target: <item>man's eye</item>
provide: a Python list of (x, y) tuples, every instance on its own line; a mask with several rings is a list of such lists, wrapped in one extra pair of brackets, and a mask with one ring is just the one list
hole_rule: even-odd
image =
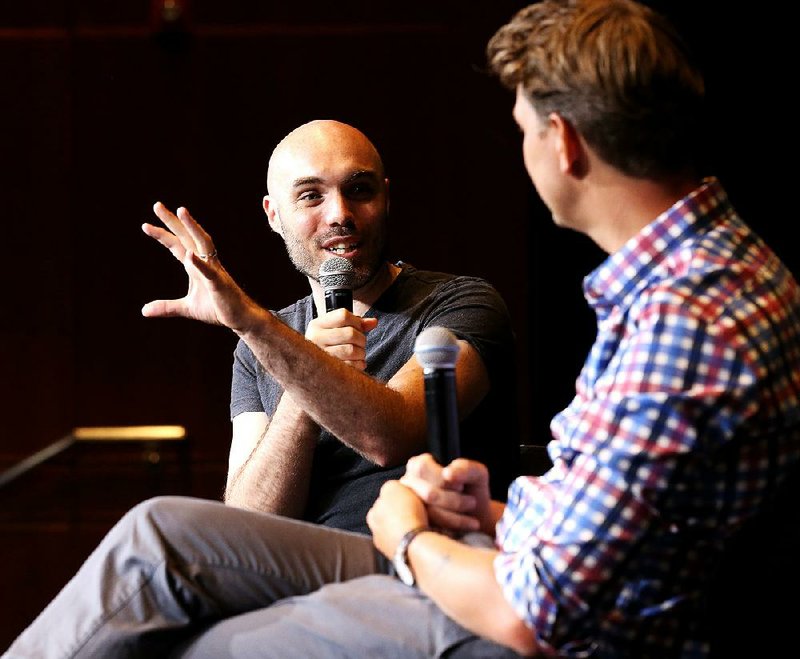
[(346, 194), (352, 199), (365, 200), (370, 199), (375, 196), (376, 193), (375, 186), (369, 183), (356, 183), (349, 187)]
[(318, 192), (314, 191), (308, 191), (301, 193), (298, 197), (298, 201), (305, 202), (310, 202), (315, 201), (321, 198), (321, 196)]

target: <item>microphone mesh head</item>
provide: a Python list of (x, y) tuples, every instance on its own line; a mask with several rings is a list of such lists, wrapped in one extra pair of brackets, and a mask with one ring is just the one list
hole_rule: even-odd
[(324, 261), (321, 265), (319, 271), (319, 281), (324, 290), (335, 289), (353, 289), (355, 280), (355, 271), (351, 262), (347, 259), (334, 256)]
[(417, 337), (415, 342), (414, 351), (417, 360), (425, 370), (440, 368), (454, 368), (460, 348), (455, 335), (449, 330), (443, 327), (433, 326), (421, 332)]

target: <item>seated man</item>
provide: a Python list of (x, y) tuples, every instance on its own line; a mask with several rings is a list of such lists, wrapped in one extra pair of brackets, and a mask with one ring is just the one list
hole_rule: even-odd
[[(387, 481), (367, 518), (373, 538), (190, 498), (148, 500), (126, 515), (40, 617), (17, 640), (5, 657), (123, 657), (170, 656), (183, 658), (448, 657), (477, 641), (481, 656), (507, 650), (526, 655), (611, 658), (707, 657), (710, 584), (727, 544), (747, 520), (761, 516), (800, 459), (800, 290), (787, 268), (735, 212), (719, 180), (700, 176), (695, 158), (704, 84), (673, 29), (659, 16), (633, 0), (543, 0), (520, 11), (489, 43), (491, 67), (516, 94), (514, 116), (521, 129), (526, 170), (557, 223), (590, 235), (610, 256), (585, 279), (585, 292), (598, 317), (598, 335), (579, 378), (574, 401), (552, 421), (551, 469), (541, 477), (522, 476), (513, 481), (506, 506), (490, 499), (486, 466), (463, 458), (441, 467), (427, 454), (410, 459), (403, 479)], [(223, 294), (231, 287), (220, 270), (189, 258), (207, 280), (219, 312), (245, 335), (259, 315), (247, 301)], [(400, 580), (390, 576), (389, 557)]]
[[(190, 293), (184, 300), (151, 302), (142, 310), (146, 316), (183, 315), (226, 325), (241, 336), (234, 357), (231, 405), (233, 437), (225, 499), (231, 505), (295, 517), (339, 528), (368, 533), (365, 516), (384, 481), (401, 476), (407, 458), (426, 449), (426, 429), (422, 370), (413, 355), (415, 337), (428, 326), (448, 327), (462, 341), (456, 370), (463, 454), (489, 463), (497, 472), (494, 494), (503, 498), (516, 467), (519, 439), (516, 426), (514, 341), (505, 304), (495, 290), (482, 279), (418, 270), (405, 262), (389, 263), (385, 253), (388, 225), (388, 183), (378, 151), (359, 130), (336, 121), (313, 121), (292, 131), (276, 146), (269, 161), (264, 209), (272, 229), (282, 237), (293, 265), (308, 278), (312, 294), (273, 314), (259, 310), (259, 317), (246, 333), (205, 295), (206, 281), (200, 271), (214, 268), (227, 279), (210, 239), (182, 208), (176, 216), (159, 203), (154, 210), (170, 231), (147, 224), (143, 228), (183, 262), (190, 279)], [(354, 267), (353, 313), (341, 308), (327, 313), (319, 277), (320, 265), (331, 256), (345, 257)], [(233, 290), (237, 302), (255, 306), (240, 290)]]

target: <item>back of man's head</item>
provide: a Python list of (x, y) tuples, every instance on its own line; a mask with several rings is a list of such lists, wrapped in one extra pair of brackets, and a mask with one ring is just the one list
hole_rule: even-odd
[(602, 159), (630, 176), (648, 178), (696, 173), (702, 136), (704, 84), (702, 75), (693, 62), (687, 47), (669, 22), (651, 9), (632, 0), (544, 0), (521, 10), (493, 36), (486, 49), (490, 67), (508, 88), (520, 88), (543, 119), (555, 112), (571, 123)]

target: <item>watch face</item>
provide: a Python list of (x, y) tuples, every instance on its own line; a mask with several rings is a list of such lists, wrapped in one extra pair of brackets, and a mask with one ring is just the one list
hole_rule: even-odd
[(403, 583), (409, 586), (414, 586), (415, 580), (410, 568), (402, 558), (398, 557), (398, 559), (394, 561), (394, 565), (397, 575)]
[(411, 569), (408, 563), (408, 547), (412, 540), (420, 533), (431, 530), (428, 526), (422, 526), (411, 529), (407, 532), (400, 541), (395, 551), (392, 561), (393, 566), (397, 575), (404, 584), (411, 586), (415, 586), (415, 578)]
[(412, 572), (407, 562), (407, 554), (408, 538), (404, 537), (401, 541), (396, 550), (392, 560), (393, 566), (398, 577), (405, 585), (412, 586), (416, 583)]

